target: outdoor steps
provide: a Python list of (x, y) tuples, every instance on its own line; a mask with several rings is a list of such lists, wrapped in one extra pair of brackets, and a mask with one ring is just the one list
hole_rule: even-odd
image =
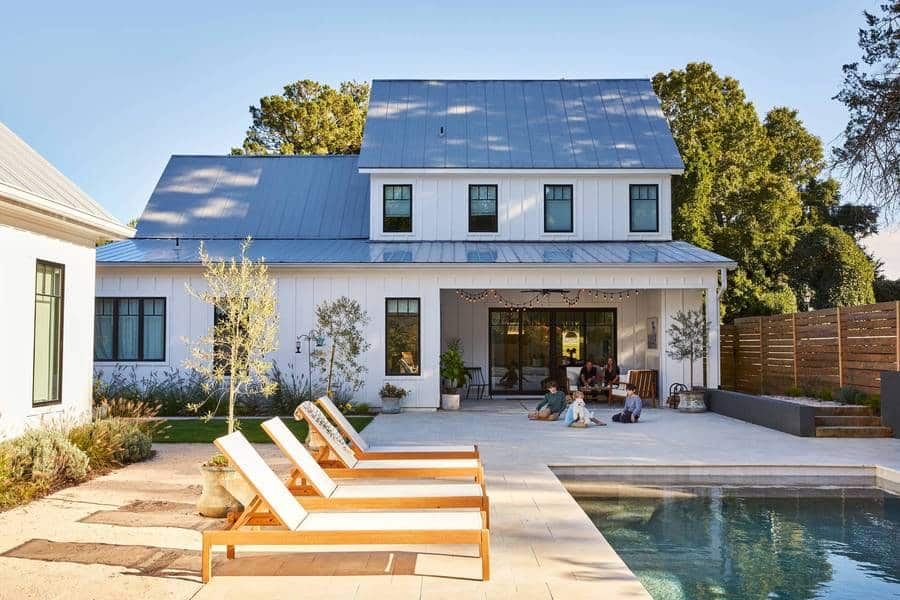
[(874, 411), (870, 408), (865, 406), (836, 406), (832, 407), (817, 407), (815, 417), (816, 437), (866, 438), (891, 437), (893, 430), (889, 427), (882, 426), (880, 418), (874, 415)]

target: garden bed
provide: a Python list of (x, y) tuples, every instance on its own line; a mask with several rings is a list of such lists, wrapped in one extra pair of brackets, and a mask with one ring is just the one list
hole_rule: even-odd
[[(205, 422), (201, 419), (166, 419), (153, 438), (153, 443), (211, 443), (217, 438), (226, 434), (227, 428), (227, 421), (223, 419), (215, 419)], [(251, 443), (272, 443), (272, 441), (260, 427), (265, 418), (239, 418), (240, 430)], [(282, 420), (300, 441), (306, 438), (308, 431), (308, 427), (305, 421), (297, 421), (292, 418), (286, 418)], [(349, 416), (349, 420), (359, 432), (363, 429), (373, 420), (373, 416)]]

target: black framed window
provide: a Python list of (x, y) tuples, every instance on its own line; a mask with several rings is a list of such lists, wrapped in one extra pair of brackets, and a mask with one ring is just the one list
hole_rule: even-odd
[(166, 310), (166, 300), (162, 298), (125, 298), (97, 297), (95, 304), (94, 359), (100, 361), (116, 361), (157, 362), (165, 360), (166, 334), (165, 330)]
[(573, 185), (544, 185), (544, 231), (548, 233), (573, 233)]
[(633, 184), (629, 186), (630, 207), (629, 211), (630, 217), (630, 232), (659, 232), (658, 201), (658, 185)]
[(498, 185), (472, 184), (469, 187), (469, 233), (494, 233), (498, 231), (497, 208), (497, 201)]
[(400, 185), (383, 185), (383, 232), (388, 233), (407, 233), (412, 232), (412, 185), (404, 184)]
[(420, 375), (420, 300), (416, 298), (386, 298), (386, 305), (385, 329), (386, 335), (386, 375)]
[(55, 404), (61, 402), (62, 382), (64, 287), (64, 265), (38, 260), (36, 266), (33, 365), (33, 405)]

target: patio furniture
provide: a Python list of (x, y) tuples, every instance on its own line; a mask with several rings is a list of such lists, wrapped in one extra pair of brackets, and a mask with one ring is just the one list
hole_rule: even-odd
[(449, 483), (363, 484), (344, 482), (335, 482), (321, 467), (313, 457), (280, 419), (276, 417), (262, 422), (261, 427), (293, 465), (287, 485), (307, 510), (389, 509), (407, 508), (412, 509), (425, 508), (436, 509), (459, 508), (477, 508), (484, 511), (489, 521), (489, 502), (483, 484)]
[(481, 367), (465, 367), (467, 375), (467, 386), (465, 400), (469, 399), (470, 394), (474, 390), (477, 395), (476, 399), (481, 400), (487, 387), (483, 372)]
[(385, 459), (391, 460), (402, 459), (443, 458), (479, 458), (478, 445), (420, 445), (398, 446), (371, 446), (353, 426), (327, 395), (318, 399), (317, 403), (327, 414), (350, 444), (357, 458), (366, 460)]
[(611, 405), (614, 400), (622, 399), (623, 403), (626, 396), (626, 386), (629, 382), (635, 385), (638, 396), (646, 403), (651, 403), (655, 408), (658, 404), (657, 396), (656, 379), (657, 371), (653, 370), (629, 370), (622, 376), (620, 376), (620, 382), (611, 387), (609, 393), (609, 401)]
[[(239, 518), (227, 530), (209, 530), (202, 532), (201, 581), (208, 583), (212, 574), (212, 548), (218, 545), (226, 545), (226, 557), (233, 560), (237, 546), (308, 545), (456, 544), (473, 544), (479, 546), (483, 580), (489, 580), (489, 531), (486, 526), (486, 516), (480, 511), (405, 511), (387, 512), (373, 511), (309, 512), (305, 509), (239, 431), (215, 440), (215, 444), (252, 489), (255, 495)], [(268, 527), (262, 531), (259, 526)]]
[[(479, 484), (484, 482), (484, 471), (479, 459), (435, 459), (359, 460), (352, 449), (338, 431), (316, 405), (306, 400), (299, 407), (309, 426), (321, 436), (327, 445), (316, 458), (330, 476), (340, 478), (426, 478), (459, 477), (471, 478)], [(333, 459), (328, 458), (329, 453), (333, 455)]]

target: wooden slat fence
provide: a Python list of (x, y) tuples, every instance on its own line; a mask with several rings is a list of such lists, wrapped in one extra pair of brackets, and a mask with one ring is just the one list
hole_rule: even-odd
[(850, 384), (868, 393), (880, 393), (880, 371), (900, 370), (900, 302), (882, 303), (785, 315), (741, 318), (721, 328), (721, 379), (723, 388), (752, 393), (784, 393), (790, 386), (809, 385), (827, 385), (835, 388)]

